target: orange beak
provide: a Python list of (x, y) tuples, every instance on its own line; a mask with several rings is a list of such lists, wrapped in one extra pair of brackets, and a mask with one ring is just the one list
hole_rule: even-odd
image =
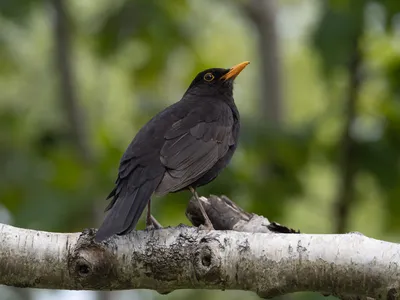
[(245, 61), (232, 67), (226, 74), (221, 77), (221, 79), (225, 81), (227, 80), (236, 78), (236, 76), (250, 63), (249, 61)]

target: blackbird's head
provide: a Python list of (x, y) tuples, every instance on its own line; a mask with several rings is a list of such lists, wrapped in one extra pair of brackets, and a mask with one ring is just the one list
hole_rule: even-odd
[(239, 74), (250, 62), (246, 61), (232, 67), (228, 69), (220, 68), (213, 68), (205, 70), (199, 73), (192, 82), (189, 87), (186, 93), (208, 96), (206, 95), (213, 95), (217, 93), (224, 94), (232, 95), (233, 89), (233, 83), (235, 79)]

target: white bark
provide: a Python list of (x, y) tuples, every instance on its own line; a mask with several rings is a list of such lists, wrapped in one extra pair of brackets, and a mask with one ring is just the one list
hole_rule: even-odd
[[(92, 241), (94, 230), (87, 230), (82, 233), (53, 233), (23, 229), (1, 224), (0, 229), (0, 284), (22, 287), (92, 290), (127, 289), (152, 289), (164, 293), (179, 289), (236, 289), (253, 291), (266, 298), (298, 291), (315, 291), (350, 298), (354, 296), (370, 297), (378, 299), (397, 299), (400, 286), (400, 245), (369, 238), (357, 233), (337, 235), (289, 234), (255, 232), (225, 231), (221, 230), (207, 231), (182, 225), (177, 227), (150, 231), (137, 231), (128, 236), (117, 237), (99, 245)], [(269, 220), (243, 212), (248, 217), (247, 229), (241, 227), (242, 219), (234, 225), (237, 230), (256, 230), (268, 227)]]

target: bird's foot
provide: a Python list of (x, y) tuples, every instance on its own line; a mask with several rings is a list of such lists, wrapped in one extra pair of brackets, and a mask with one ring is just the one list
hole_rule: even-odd
[(209, 231), (214, 230), (214, 228), (211, 221), (208, 216), (203, 207), (203, 216), (205, 221), (202, 225), (204, 230), (208, 230)]
[(157, 229), (162, 229), (163, 227), (151, 214), (149, 219), (148, 217), (146, 220), (146, 230), (150, 230), (149, 231)]
[(151, 231), (155, 230), (155, 226), (152, 224), (148, 224), (150, 225), (146, 225), (145, 230), (147, 231)]
[(210, 230), (215, 230), (211, 222), (205, 222), (205, 224), (201, 224), (198, 228), (201, 230), (212, 231)]
[(204, 225), (199, 226), (200, 229), (209, 230), (207, 231), (214, 230), (214, 228), (206, 212), (198, 195), (196, 191), (193, 187), (189, 186), (189, 190), (191, 191), (193, 195), (197, 200), (202, 214), (205, 221)]

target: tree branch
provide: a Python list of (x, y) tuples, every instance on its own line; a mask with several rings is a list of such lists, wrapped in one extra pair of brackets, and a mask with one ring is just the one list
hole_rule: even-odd
[[(281, 233), (300, 233), (300, 232), (277, 223), (276, 222), (270, 223), (267, 218), (251, 213), (246, 212), (225, 196), (218, 197), (212, 194), (209, 198), (200, 197), (203, 206), (213, 225), (214, 229), (219, 230), (232, 230), (246, 232)], [(204, 224), (205, 221), (202, 214), (197, 200), (193, 196), (189, 203), (186, 211), (186, 215), (192, 224), (197, 227)]]
[(349, 83), (345, 109), (345, 122), (340, 142), (340, 157), (339, 170), (340, 176), (337, 199), (334, 204), (335, 219), (337, 220), (336, 229), (336, 233), (344, 233), (348, 225), (350, 210), (354, 200), (354, 193), (357, 168), (354, 161), (356, 156), (355, 151), (355, 141), (351, 134), (351, 130), (356, 116), (356, 109), (359, 91), (361, 83), (360, 72), (360, 67), (362, 63), (362, 55), (359, 46), (358, 37), (354, 43), (354, 47), (348, 67), (349, 79)]
[[(183, 225), (151, 231), (137, 231), (128, 236), (116, 237), (100, 244), (93, 242), (94, 230), (86, 230), (82, 233), (61, 234), (22, 229), (6, 225), (0, 225), (0, 284), (23, 287), (96, 290), (125, 289), (152, 289), (164, 294), (177, 289), (237, 289), (253, 291), (262, 297), (266, 298), (298, 291), (317, 291), (345, 297), (360, 296), (381, 299), (397, 299), (400, 286), (400, 245), (372, 239), (356, 233), (335, 235), (287, 234), (265, 233), (270, 224), (267, 219), (244, 212), (240, 209), (223, 207), (222, 202), (229, 206), (228, 201), (214, 196), (208, 199), (202, 198), (204, 202), (219, 202), (223, 210), (213, 215), (226, 218), (224, 211), (239, 212), (230, 216), (238, 222), (225, 222), (241, 230), (247, 231), (252, 230), (264, 232), (209, 231)], [(265, 225), (254, 226), (257, 222)], [(216, 220), (210, 215), (211, 222)]]

